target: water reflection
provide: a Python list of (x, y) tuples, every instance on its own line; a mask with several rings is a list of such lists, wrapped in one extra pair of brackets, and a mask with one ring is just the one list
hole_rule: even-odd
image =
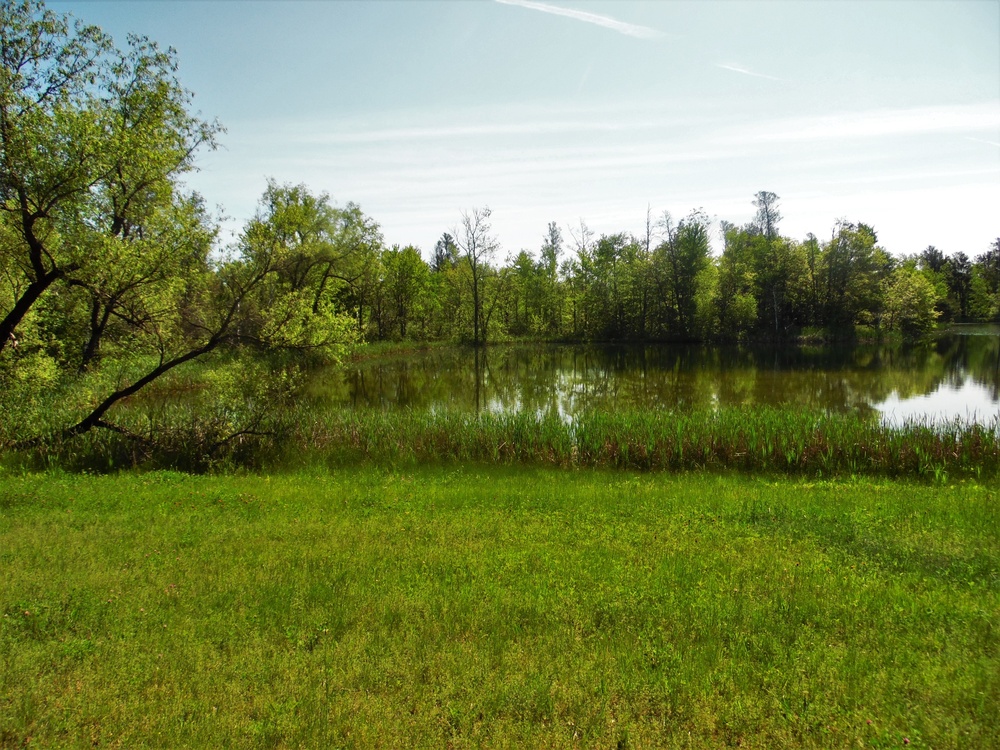
[(997, 417), (1000, 392), (1000, 327), (980, 327), (953, 330), (925, 346), (783, 347), (713, 346), (686, 345), (620, 346), (521, 345), (441, 349), (321, 372), (313, 382), (312, 395), (324, 403), (361, 409), (388, 408), (482, 411), (524, 410), (569, 418), (585, 409), (623, 410), (652, 408), (682, 410), (720, 406), (789, 405), (814, 410), (880, 412), (895, 420), (901, 417), (974, 418), (987, 423)]

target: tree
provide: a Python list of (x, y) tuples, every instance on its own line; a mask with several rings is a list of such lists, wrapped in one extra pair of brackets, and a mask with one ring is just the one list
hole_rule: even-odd
[(874, 322), (882, 300), (882, 282), (891, 270), (891, 263), (885, 252), (876, 246), (877, 238), (871, 228), (863, 224), (853, 224), (842, 220), (836, 224), (832, 238), (823, 251), (824, 325), (848, 330), (858, 323)]
[(938, 297), (933, 285), (927, 278), (915, 269), (904, 264), (894, 270), (888, 282), (885, 294), (886, 302), (885, 316), (890, 330), (899, 330), (907, 340), (920, 339), (931, 331), (939, 314), (935, 308)]
[(699, 276), (709, 263), (709, 218), (701, 211), (693, 211), (675, 227), (667, 212), (661, 221), (666, 238), (655, 250), (653, 264), (661, 298), (666, 302), (664, 326), (671, 335), (682, 338), (692, 338), (695, 334), (695, 321), (697, 306)]
[(629, 256), (633, 255), (629, 236), (625, 233), (616, 233), (611, 235), (602, 235), (590, 250), (581, 241), (578, 252), (578, 273), (582, 283), (580, 305), (585, 323), (583, 328), (590, 336), (606, 339), (624, 338), (627, 334), (625, 317), (629, 285), (627, 267)]
[(563, 275), (566, 280), (573, 334), (578, 337), (592, 335), (592, 327), (587, 315), (586, 298), (591, 280), (590, 268), (592, 264), (591, 255), (591, 246), (594, 233), (581, 217), (578, 231), (568, 230), (573, 239), (576, 255), (565, 262), (563, 266)]
[(491, 212), (489, 207), (476, 208), (462, 214), (462, 221), (459, 231), (456, 231), (456, 245), (467, 262), (470, 270), (470, 284), (473, 306), (473, 341), (477, 346), (485, 342), (487, 320), (484, 314), (485, 286), (490, 269), (489, 265), (499, 248), (499, 243), (493, 234), (490, 222)]
[(280, 281), (271, 292), (276, 296), (289, 292), (310, 300), (313, 314), (318, 314), (324, 305), (335, 305), (342, 311), (353, 311), (359, 335), (365, 333), (366, 315), (374, 303), (381, 275), (379, 264), (383, 244), (379, 226), (353, 202), (341, 207), (334, 206), (326, 193), (313, 194), (305, 185), (279, 184), (270, 179), (256, 214), (249, 224), (247, 232), (254, 236), (254, 242), (243, 245), (242, 251), (254, 256), (259, 252), (277, 253), (275, 279)]
[(562, 235), (556, 222), (550, 222), (541, 248), (541, 257), (540, 262), (547, 276), (554, 278), (558, 270), (559, 260), (563, 242)]
[(427, 291), (430, 270), (420, 254), (419, 250), (412, 246), (401, 248), (395, 246), (383, 254), (384, 282), (392, 310), (392, 321), (397, 329), (400, 340), (407, 337), (410, 323)]
[[(49, 348), (66, 387), (76, 382), (66, 369), (98, 364), (102, 345), (115, 344), (114, 370), (87, 381), (95, 389), (78, 408), (49, 412), (51, 433), (26, 436), (34, 423), (21, 420), (5, 438), (20, 445), (34, 445), (56, 436), (66, 440), (98, 427), (131, 435), (111, 418), (115, 406), (175, 369), (220, 348), (243, 346), (311, 352), (336, 360), (349, 337), (346, 320), (323, 290), (324, 244), (314, 226), (324, 215), (310, 195), (269, 185), (267, 206), (225, 257), (212, 257), (217, 231), (200, 198), (183, 192), (178, 179), (194, 167), (194, 154), (202, 147), (212, 147), (220, 127), (190, 114), (190, 94), (177, 82), (175, 54), (142, 37), (129, 37), (126, 51), (118, 51), (101, 31), (48, 11), (34, 0), (0, 6), (0, 310), (0, 393), (35, 379), (23, 371), (31, 356), (18, 341), (31, 341), (37, 353)], [(337, 214), (336, 236), (349, 246), (358, 233), (353, 211)], [(53, 388), (28, 394), (39, 399), (60, 398)]]
[(550, 222), (541, 249), (540, 267), (541, 273), (540, 312), (545, 330), (549, 335), (559, 335), (562, 325), (562, 316), (563, 292), (559, 277), (560, 257), (563, 245), (563, 238), (556, 222)]
[(193, 168), (193, 156), (200, 147), (213, 147), (220, 128), (189, 113), (190, 95), (177, 81), (175, 56), (144, 37), (129, 36), (127, 50), (118, 52), (103, 31), (48, 11), (36, 0), (0, 5), (0, 212), (12, 241), (1, 248), (8, 256), (5, 268), (16, 274), (10, 306), (0, 311), (0, 354), (16, 339), (15, 330), (38, 300), (59, 281), (73, 283), (90, 292), (92, 307), (104, 306), (116, 294), (97, 287), (109, 259), (102, 250), (109, 238), (127, 245), (157, 211), (172, 202), (178, 177)]
[(209, 264), (208, 253), (215, 236), (215, 229), (200, 196), (178, 196), (168, 205), (159, 207), (144, 218), (143, 224), (134, 231), (115, 237), (104, 237), (95, 249), (104, 262), (94, 265), (90, 275), (69, 278), (70, 289), (83, 291), (89, 313), (78, 366), (79, 371), (86, 371), (99, 357), (104, 341), (110, 337), (119, 348), (134, 339), (135, 331), (148, 325), (152, 319), (170, 314), (185, 286), (179, 279), (207, 272)]
[(990, 294), (995, 294), (1000, 292), (1000, 238), (996, 238), (985, 253), (979, 255), (976, 259), (976, 264), (982, 268), (982, 274)]
[(947, 260), (942, 251), (930, 244), (926, 249), (921, 252), (919, 256), (919, 264), (922, 269), (928, 269), (934, 273), (940, 273), (944, 270)]
[(777, 239), (778, 233), (777, 226), (782, 217), (778, 208), (779, 197), (774, 193), (766, 191), (759, 191), (755, 196), (753, 203), (757, 210), (753, 225), (757, 232), (769, 240)]
[(511, 263), (505, 304), (506, 310), (505, 318), (508, 333), (515, 335), (522, 335), (534, 332), (533, 328), (539, 317), (542, 266), (534, 262), (528, 251), (521, 250)]
[(435, 245), (432, 264), (433, 271), (437, 272), (441, 272), (456, 265), (458, 256), (458, 250), (451, 234), (445, 232)]
[(977, 256), (974, 267), (975, 306), (981, 316), (985, 318), (994, 319), (1000, 315), (1000, 238), (996, 238), (987, 251)]
[(748, 229), (756, 296), (758, 307), (757, 319), (761, 330), (769, 329), (772, 335), (781, 336), (789, 325), (795, 322), (793, 299), (798, 288), (804, 284), (805, 270), (803, 260), (794, 244), (778, 234), (778, 223), (782, 217), (778, 207), (779, 195), (761, 190), (756, 195), (753, 203), (757, 209), (754, 220)]
[(950, 294), (954, 299), (958, 309), (958, 316), (961, 321), (969, 320), (970, 296), (972, 284), (972, 262), (964, 252), (959, 251), (947, 259), (944, 270), (945, 279)]
[(748, 233), (743, 229), (723, 220), (721, 226), (724, 242), (723, 254), (719, 261), (716, 304), (718, 320), (717, 327), (721, 336), (727, 338), (738, 338), (750, 332), (757, 322), (757, 299), (755, 294), (753, 262)]
[(245, 303), (241, 315), (240, 341), (264, 348), (292, 348), (300, 351), (321, 350), (348, 338), (344, 328), (348, 305), (345, 299), (360, 274), (358, 257), (373, 251), (368, 246), (380, 247), (381, 239), (377, 225), (362, 214), (357, 205), (349, 203), (345, 208), (334, 207), (326, 193), (313, 194), (305, 185), (279, 185), (271, 179), (261, 199), (255, 216), (249, 221), (240, 238), (237, 257), (248, 267), (268, 270)]

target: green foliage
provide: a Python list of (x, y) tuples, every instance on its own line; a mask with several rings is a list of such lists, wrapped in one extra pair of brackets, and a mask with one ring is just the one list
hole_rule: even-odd
[(885, 295), (886, 303), (885, 318), (887, 326), (890, 330), (899, 330), (906, 339), (919, 339), (931, 332), (940, 313), (936, 310), (936, 305), (940, 298), (940, 293), (923, 273), (903, 265), (896, 269), (888, 281)]
[(178, 195), (176, 179), (193, 168), (194, 153), (202, 146), (213, 147), (219, 127), (189, 113), (190, 95), (177, 81), (175, 55), (143, 37), (129, 37), (126, 50), (119, 52), (99, 29), (71, 22), (34, 2), (8, 3), (0, 12), (4, 52), (0, 72), (0, 212), (4, 240), (0, 245), (11, 304), (5, 304), (0, 329), (0, 354), (15, 342), (17, 328), (40, 299), (67, 283), (85, 292), (91, 309), (90, 342), (81, 355), (83, 366), (96, 356), (97, 345), (112, 314), (128, 323), (137, 296), (157, 296), (145, 288), (152, 277), (165, 276), (163, 254), (149, 259), (149, 249), (170, 243), (157, 241), (164, 208), (187, 200)]
[(426, 339), (429, 313), (426, 301), (428, 296), (430, 281), (430, 269), (421, 256), (419, 250), (411, 245), (401, 248), (396, 246), (383, 252), (382, 259), (384, 274), (382, 285), (385, 291), (386, 301), (384, 312), (385, 321), (378, 326), (381, 330), (398, 332), (398, 339), (403, 340), (413, 333), (414, 323), (418, 324), (421, 337)]
[(693, 339), (705, 331), (699, 324), (699, 318), (705, 320), (704, 311), (699, 316), (699, 299), (704, 297), (703, 285), (709, 281), (704, 274), (709, 265), (709, 232), (710, 222), (704, 213), (695, 211), (679, 223), (675, 229), (670, 224), (669, 215), (665, 216), (662, 225), (668, 237), (655, 249), (652, 258), (651, 269), (656, 279), (657, 297), (662, 306), (657, 311), (654, 327), (663, 338)]

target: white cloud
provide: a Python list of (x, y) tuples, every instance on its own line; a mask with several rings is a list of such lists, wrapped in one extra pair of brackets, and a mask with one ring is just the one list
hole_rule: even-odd
[(972, 137), (967, 136), (966, 140), (993, 146), (1000, 147), (1000, 142), (993, 141)]
[(753, 72), (745, 68), (728, 64), (718, 63), (716, 67), (729, 71), (745, 75), (776, 81), (781, 81), (782, 79), (772, 76), (764, 74)]
[(753, 192), (768, 188), (783, 197), (783, 233), (800, 238), (810, 231), (822, 236), (839, 216), (873, 223), (890, 252), (910, 252), (930, 244), (974, 254), (995, 231), (991, 223), (1000, 188), (1000, 170), (991, 159), (984, 165), (980, 147), (962, 146), (963, 139), (994, 139), (1000, 113), (997, 103), (845, 112), (813, 117), (776, 117), (746, 125), (711, 107), (680, 112), (671, 102), (654, 105), (629, 103), (594, 109), (539, 105), (426, 113), (386, 127), (384, 118), (270, 122), (267, 127), (251, 124), (231, 129), (228, 151), (209, 153), (190, 183), (209, 196), (224, 195), (236, 229), (251, 215), (266, 177), (305, 183), (315, 190), (329, 190), (337, 201), (355, 200), (384, 227), (387, 242), (416, 243), (426, 250), (469, 206), (489, 204), (495, 211), (495, 227), (506, 249), (537, 246), (548, 220), (572, 223), (582, 216), (597, 232), (640, 231), (647, 203), (681, 216), (696, 205), (736, 224), (751, 219)]
[(643, 39), (654, 39), (664, 36), (662, 32), (649, 27), (627, 23), (605, 16), (583, 11), (571, 9), (530, 0), (496, 0), (499, 4), (510, 5), (577, 20), (607, 28), (625, 35)]
[(392, 142), (407, 142), (415, 140), (424, 140), (508, 136), (527, 136), (576, 132), (580, 133), (623, 130), (627, 127), (634, 128), (634, 124), (623, 125), (617, 122), (557, 121), (534, 121), (485, 124), (451, 125), (405, 128), (393, 128), (361, 131), (298, 133), (299, 142), (311, 145), (332, 144), (350, 144)]
[(951, 132), (994, 130), (1000, 126), (1000, 105), (994, 102), (976, 104), (875, 110), (805, 118), (789, 118), (762, 124), (754, 128), (752, 139), (760, 141), (810, 141), (834, 139), (879, 137)]

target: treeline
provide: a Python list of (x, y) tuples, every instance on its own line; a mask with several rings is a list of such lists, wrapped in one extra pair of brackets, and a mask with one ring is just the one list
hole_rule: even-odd
[(753, 198), (757, 216), (744, 227), (721, 221), (722, 255), (713, 256), (710, 245), (711, 220), (699, 210), (676, 222), (666, 211), (656, 221), (647, 213), (646, 230), (640, 238), (627, 232), (594, 236), (583, 222), (567, 242), (556, 223), (551, 223), (536, 253), (525, 250), (500, 262), (499, 242), (491, 232), (488, 208), (464, 214), (457, 232), (443, 234), (427, 264), (415, 247), (384, 249), (366, 260), (375, 267), (363, 277), (377, 282), (365, 295), (370, 301), (367, 311), (355, 306), (359, 333), (372, 340), (457, 338), (476, 342), (513, 337), (565, 340), (672, 341), (754, 339), (789, 340), (805, 334), (848, 339), (861, 327), (871, 335), (897, 331), (907, 338), (920, 338), (939, 322), (995, 321), (1000, 307), (1000, 239), (973, 261), (962, 251), (948, 257), (935, 247), (898, 259), (879, 246), (875, 229), (863, 223), (838, 222), (827, 241), (810, 234), (803, 242), (780, 235), (778, 195), (761, 191)]
[[(973, 262), (960, 252), (947, 259), (933, 247), (913, 258), (895, 259), (878, 246), (875, 231), (863, 224), (839, 223), (827, 241), (810, 236), (801, 242), (780, 236), (778, 196), (758, 192), (756, 220), (743, 227), (723, 223), (724, 250), (718, 258), (710, 252), (711, 221), (698, 211), (680, 220), (648, 215), (643, 237), (622, 233), (597, 237), (582, 223), (567, 242), (554, 222), (537, 250), (504, 258), (487, 209), (469, 210), (452, 233), (443, 234), (428, 263), (416, 247), (387, 247), (376, 222), (353, 204), (341, 206), (303, 186), (269, 183), (255, 215), (230, 247), (218, 248), (218, 219), (182, 183), (199, 150), (214, 148), (222, 127), (192, 112), (191, 95), (178, 81), (176, 56), (145, 37), (131, 36), (120, 49), (99, 29), (47, 10), (39, 0), (0, 4), (0, 385), (8, 421), (32, 425), (62, 407), (66, 414), (44, 428), (66, 439), (96, 427), (121, 430), (108, 416), (113, 407), (187, 362), (221, 351), (284, 352), (334, 362), (357, 340), (464, 340), (478, 343), (513, 337), (591, 340), (704, 340), (749, 337), (787, 338), (814, 329), (844, 335), (860, 325), (919, 337), (939, 320), (992, 320), (998, 315), (1000, 240)], [(20, 440), (21, 428), (4, 431), (4, 441)]]

